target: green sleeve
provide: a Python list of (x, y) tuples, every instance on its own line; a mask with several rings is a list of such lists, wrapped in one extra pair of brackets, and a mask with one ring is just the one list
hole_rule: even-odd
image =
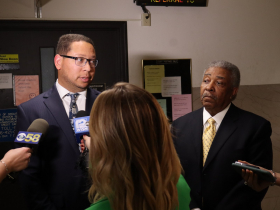
[[(176, 186), (178, 191), (179, 209), (177, 210), (189, 210), (189, 204), (191, 199), (190, 196), (190, 189), (186, 181), (185, 180), (182, 175), (181, 175)], [(93, 204), (88, 208), (85, 210), (111, 210), (110, 204), (108, 199), (105, 198)]]
[(177, 186), (178, 194), (179, 207), (178, 210), (190, 210), (189, 205), (191, 200), (190, 193), (190, 188), (182, 175), (180, 175), (180, 177), (176, 186)]
[(110, 204), (108, 199), (107, 198), (103, 198), (105, 199), (102, 199), (92, 204), (91, 205), (90, 207), (85, 210), (111, 210)]

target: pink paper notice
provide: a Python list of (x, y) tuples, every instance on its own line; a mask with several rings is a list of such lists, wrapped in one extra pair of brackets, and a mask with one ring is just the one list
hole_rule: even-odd
[(192, 95), (190, 94), (185, 94), (181, 95), (172, 95), (172, 119), (173, 121), (182, 116), (186, 114), (191, 112), (192, 110)]
[(39, 95), (39, 76), (37, 75), (15, 75), (14, 78), (14, 87), (15, 101), (15, 105), (17, 106), (24, 102), (25, 102)]

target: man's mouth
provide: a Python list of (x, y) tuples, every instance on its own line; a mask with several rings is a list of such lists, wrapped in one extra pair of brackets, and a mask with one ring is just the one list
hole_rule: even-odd
[(206, 97), (214, 99), (216, 99), (216, 97), (206, 92), (207, 93), (205, 93), (201, 96), (201, 100), (202, 99)]
[(84, 82), (88, 82), (89, 81), (89, 77), (80, 77), (80, 79)]

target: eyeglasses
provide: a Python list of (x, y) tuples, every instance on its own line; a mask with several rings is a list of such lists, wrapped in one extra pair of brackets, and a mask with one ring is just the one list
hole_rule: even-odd
[(87, 61), (91, 67), (96, 67), (98, 64), (98, 60), (94, 59), (87, 59), (83, 57), (75, 57), (64, 55), (59, 55), (66, 58), (74, 59), (75, 60), (75, 64), (78, 66), (82, 67), (86, 65)]

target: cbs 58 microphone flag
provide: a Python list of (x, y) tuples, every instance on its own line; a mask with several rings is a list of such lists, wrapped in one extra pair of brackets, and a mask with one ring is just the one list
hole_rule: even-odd
[(27, 130), (28, 131), (19, 131), (14, 142), (17, 143), (26, 144), (30, 147), (31, 147), (38, 144), (40, 139), (45, 135), (48, 129), (49, 125), (47, 121), (43, 119), (37, 119), (33, 121)]

